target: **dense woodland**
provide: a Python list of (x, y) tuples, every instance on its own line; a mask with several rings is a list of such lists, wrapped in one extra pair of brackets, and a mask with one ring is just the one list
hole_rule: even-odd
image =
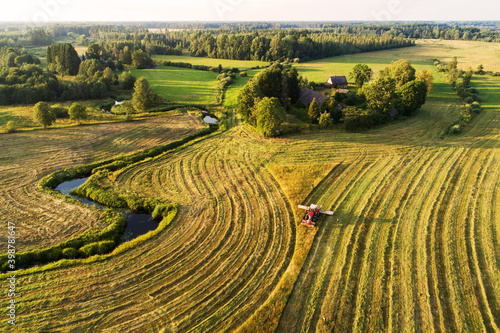
[(274, 61), (292, 60), (296, 62), (313, 60), (336, 55), (348, 54), (415, 45), (413, 41), (404, 38), (389, 36), (370, 36), (366, 35), (326, 33), (290, 30), (285, 32), (279, 31), (269, 31), (265, 33), (241, 34), (228, 34), (216, 32), (198, 32), (192, 36), (190, 46), (191, 55), (204, 57), (228, 59)]

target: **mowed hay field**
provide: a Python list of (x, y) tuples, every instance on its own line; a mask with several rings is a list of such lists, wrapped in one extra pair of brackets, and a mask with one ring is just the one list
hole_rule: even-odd
[(180, 204), (178, 215), (167, 230), (143, 244), (105, 262), (50, 271), (21, 278), (23, 308), (20, 312), (19, 327), (40, 330), (132, 332), (155, 332), (162, 328), (169, 332), (186, 331), (231, 331), (241, 325), (266, 299), (278, 282), (293, 253), (295, 235), (292, 211), (284, 193), (262, 163), (274, 153), (269, 143), (240, 126), (221, 135), (206, 139), (179, 151), (137, 164), (114, 175), (109, 180), (109, 186), (117, 185), (116, 191), (132, 190), (137, 194), (167, 199)]
[[(18, 251), (24, 251), (56, 244), (79, 234), (92, 227), (103, 228), (103, 223), (98, 220), (99, 213), (67, 202), (38, 191), (37, 184), (40, 179), (54, 171), (144, 149), (174, 141), (200, 130), (203, 126), (196, 117), (187, 115), (164, 116), (131, 122), (106, 124), (34, 131), (1, 135), (0, 144), (0, 176), (1, 180), (0, 195), (0, 221), (6, 225), (8, 221), (16, 223), (16, 230)], [(6, 242), (7, 234), (2, 234), (0, 239)]]
[[(499, 78), (478, 77), (473, 85), (481, 89), (485, 110), (469, 126), (465, 134), (439, 141), (429, 141), (442, 124), (435, 123), (425, 114), (418, 114), (412, 127), (393, 126), (358, 135), (325, 137), (325, 133), (304, 139), (303, 145), (321, 147), (320, 152), (309, 154), (317, 161), (338, 162), (331, 172), (311, 193), (308, 199), (336, 212), (333, 217), (324, 217), (279, 324), (278, 332), (317, 332), (444, 331), (498, 331), (500, 323), (500, 243), (499, 192), (500, 170), (497, 165), (500, 157), (500, 117)], [(430, 107), (437, 113), (436, 105), (425, 105), (424, 110)], [(428, 125), (427, 132), (418, 122)]]
[(132, 74), (137, 78), (142, 76), (146, 77), (150, 86), (153, 91), (165, 97), (168, 101), (172, 101), (177, 103), (196, 104), (216, 104), (216, 97), (217, 73), (181, 68), (165, 66), (159, 66), (152, 69), (147, 69), (139, 70), (135, 69), (131, 70)]
[(355, 65), (360, 63), (367, 64), (373, 71), (376, 76), (381, 69), (386, 67), (393, 61), (400, 59), (408, 59), (417, 70), (428, 69), (434, 70), (433, 59), (437, 59), (445, 63), (449, 62), (453, 56), (457, 56), (459, 63), (459, 67), (465, 70), (471, 67), (475, 70), (479, 64), (483, 64), (485, 69), (495, 72), (500, 72), (500, 44), (496, 43), (457, 41), (435, 40), (416, 40), (416, 46), (396, 49), (361, 53), (347, 56), (339, 56), (316, 60), (309, 62), (295, 65), (300, 74), (312, 81), (320, 83), (326, 82), (329, 76), (336, 75), (345, 75), (350, 82), (349, 74)]
[[(475, 77), (472, 84), (480, 89), (484, 111), (471, 122), (462, 134), (439, 139), (440, 132), (458, 117), (458, 101), (439, 73), (435, 73), (436, 85), (425, 106), (412, 117), (361, 133), (316, 130), (278, 139), (263, 139), (247, 126), (239, 125), (178, 150), (141, 162), (109, 175), (101, 181), (110, 190), (166, 199), (179, 204), (178, 214), (166, 230), (126, 252), (104, 261), (18, 276), (19, 300), (17, 329), (21, 331), (190, 332), (253, 332), (450, 331), (498, 331), (500, 323), (500, 239), (499, 199), (500, 117), (499, 77)], [(295, 207), (300, 204), (316, 203), (335, 212), (334, 216), (322, 216), (316, 229), (298, 225), (303, 213)], [(73, 162), (54, 163), (43, 175)], [(27, 195), (20, 189), (17, 200), (26, 200)], [(8, 300), (0, 297), (0, 306), (5, 307)]]

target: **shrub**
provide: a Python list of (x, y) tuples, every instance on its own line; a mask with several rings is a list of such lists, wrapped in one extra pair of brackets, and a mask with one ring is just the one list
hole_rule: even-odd
[(68, 108), (67, 110), (66, 108), (59, 106), (61, 105), (55, 105), (51, 107), (53, 115), (54, 115), (56, 119), (65, 119), (69, 118)]
[(450, 128), (450, 133), (453, 134), (459, 134), (461, 131), (461, 126), (458, 124), (454, 125)]
[(107, 241), (96, 242), (88, 244), (80, 248), (79, 250), (85, 257), (89, 257), (98, 254), (104, 254), (110, 251), (115, 246), (115, 242), (111, 240), (107, 240)]
[(158, 205), (157, 204), (152, 213), (152, 217), (155, 219), (161, 216), (167, 211), (167, 207), (165, 205), (161, 204)]
[(62, 254), (63, 257), (67, 259), (75, 259), (79, 257), (80, 256), (80, 252), (77, 249), (70, 247), (63, 249)]
[(15, 121), (8, 121), (5, 127), (7, 132), (10, 133), (16, 132), (17, 128)]
[(369, 111), (356, 109), (356, 108), (351, 107), (344, 109), (344, 123), (346, 131), (353, 131), (369, 129), (376, 125), (381, 124), (387, 121), (388, 116), (383, 114), (372, 113)]
[(331, 116), (329, 112), (326, 112), (322, 113), (319, 119), (319, 124), (322, 128), (326, 128), (331, 126), (333, 122)]

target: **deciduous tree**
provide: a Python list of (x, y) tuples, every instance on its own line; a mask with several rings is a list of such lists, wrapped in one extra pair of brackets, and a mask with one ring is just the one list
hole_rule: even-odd
[(135, 109), (139, 112), (146, 112), (150, 106), (150, 97), (151, 91), (147, 79), (144, 77), (140, 77), (135, 83), (134, 87), (134, 91), (132, 100), (132, 104)]
[(353, 70), (350, 74), (350, 76), (355, 82), (357, 87), (360, 88), (362, 87), (364, 83), (368, 82), (370, 79), (372, 74), (372, 70), (365, 64), (358, 64), (354, 66)]
[(70, 118), (70, 119), (75, 120), (75, 118), (78, 122), (78, 124), (80, 123), (80, 119), (86, 119), (87, 117), (87, 115), (86, 108), (82, 105), (78, 103), (73, 103), (70, 107), (68, 111)]
[(415, 80), (415, 73), (416, 71), (414, 67), (412, 67), (409, 61), (404, 59), (402, 59), (391, 63), (390, 72), (391, 77), (395, 79), (397, 88), (411, 81)]
[(391, 77), (385, 77), (377, 79), (372, 83), (364, 88), (366, 99), (367, 97), (368, 106), (373, 110), (379, 113), (383, 114), (388, 112), (394, 108), (396, 100), (396, 80)]
[(398, 91), (400, 98), (401, 110), (404, 114), (408, 115), (412, 112), (418, 109), (425, 103), (427, 94), (427, 85), (423, 82), (418, 80), (414, 80), (403, 85)]
[(256, 108), (257, 124), (257, 128), (261, 134), (267, 137), (271, 137), (277, 135), (277, 131), (279, 127), (283, 122), (286, 118), (286, 113), (280, 103), (278, 98), (274, 98), (264, 97), (258, 104)]
[(36, 123), (38, 123), (44, 127), (44, 129), (48, 126), (50, 126), (55, 120), (54, 114), (53, 114), (50, 106), (45, 102), (39, 102), (34, 106), (33, 113), (33, 118)]
[(420, 72), (419, 72), (416, 78), (416, 79), (425, 83), (427, 87), (427, 92), (429, 93), (432, 91), (433, 87), (433, 80), (434, 80), (432, 72), (429, 70), (424, 70)]

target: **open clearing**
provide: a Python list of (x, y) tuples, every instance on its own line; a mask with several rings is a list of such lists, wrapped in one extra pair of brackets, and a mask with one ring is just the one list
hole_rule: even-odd
[(189, 63), (193, 65), (204, 65), (208, 66), (217, 67), (221, 65), (228, 68), (238, 68), (241, 70), (246, 70), (251, 68), (260, 66), (264, 67), (269, 65), (269, 62), (250, 60), (242, 60), (220, 59), (211, 58), (203, 57), (192, 57), (188, 55), (176, 56), (178, 55), (156, 55), (152, 57), (155, 59), (160, 59), (165, 61)]
[[(462, 134), (439, 139), (440, 132), (458, 116), (457, 99), (439, 73), (435, 73), (435, 88), (423, 108), (412, 117), (361, 134), (326, 131), (308, 132), (279, 139), (265, 140), (243, 124), (172, 153), (138, 163), (110, 176), (104, 183), (111, 189), (170, 200), (180, 205), (178, 215), (164, 232), (120, 255), (105, 261), (19, 276), (18, 330), (40, 331), (178, 332), (208, 332), (233, 331), (245, 323), (242, 331), (311, 332), (498, 331), (500, 326), (500, 185), (500, 95), (500, 77), (473, 77), (472, 86), (480, 90), (484, 111), (467, 126)], [(61, 168), (162, 143), (183, 136), (199, 126), (194, 117), (178, 116), (179, 133), (163, 132), (164, 126), (175, 126), (170, 118), (152, 118), (141, 123), (113, 124), (3, 135), (0, 165), (7, 189), (2, 195), (2, 218), (16, 221), (19, 230), (29, 230), (34, 234), (18, 236), (34, 243), (20, 245), (23, 249), (58, 242), (100, 223), (91, 211), (61, 202), (35, 190), (36, 181), (48, 173)], [(334, 57), (329, 65), (325, 60), (309, 63), (300, 74), (315, 73), (320, 77), (348, 72), (359, 61), (354, 57)], [(316, 203), (335, 212), (334, 216), (322, 216), (315, 230), (298, 225), (302, 214), (295, 206)], [(383, 50), (390, 59), (363, 58), (383, 68), (397, 57)], [(162, 67), (163, 80), (170, 80), (169, 71)], [(204, 72), (187, 70), (193, 79)], [(433, 66), (416, 62), (417, 70)], [(228, 104), (236, 94), (236, 89), (230, 90)], [(5, 307), (7, 298), (0, 298), (0, 306)], [(348, 63), (337, 59), (355, 59)]]
[(135, 77), (145, 76), (151, 88), (155, 92), (164, 96), (167, 100), (189, 104), (214, 104), (216, 100), (215, 95), (216, 95), (217, 73), (181, 68), (165, 66), (160, 66), (152, 69), (136, 70), (138, 69), (130, 70)]

